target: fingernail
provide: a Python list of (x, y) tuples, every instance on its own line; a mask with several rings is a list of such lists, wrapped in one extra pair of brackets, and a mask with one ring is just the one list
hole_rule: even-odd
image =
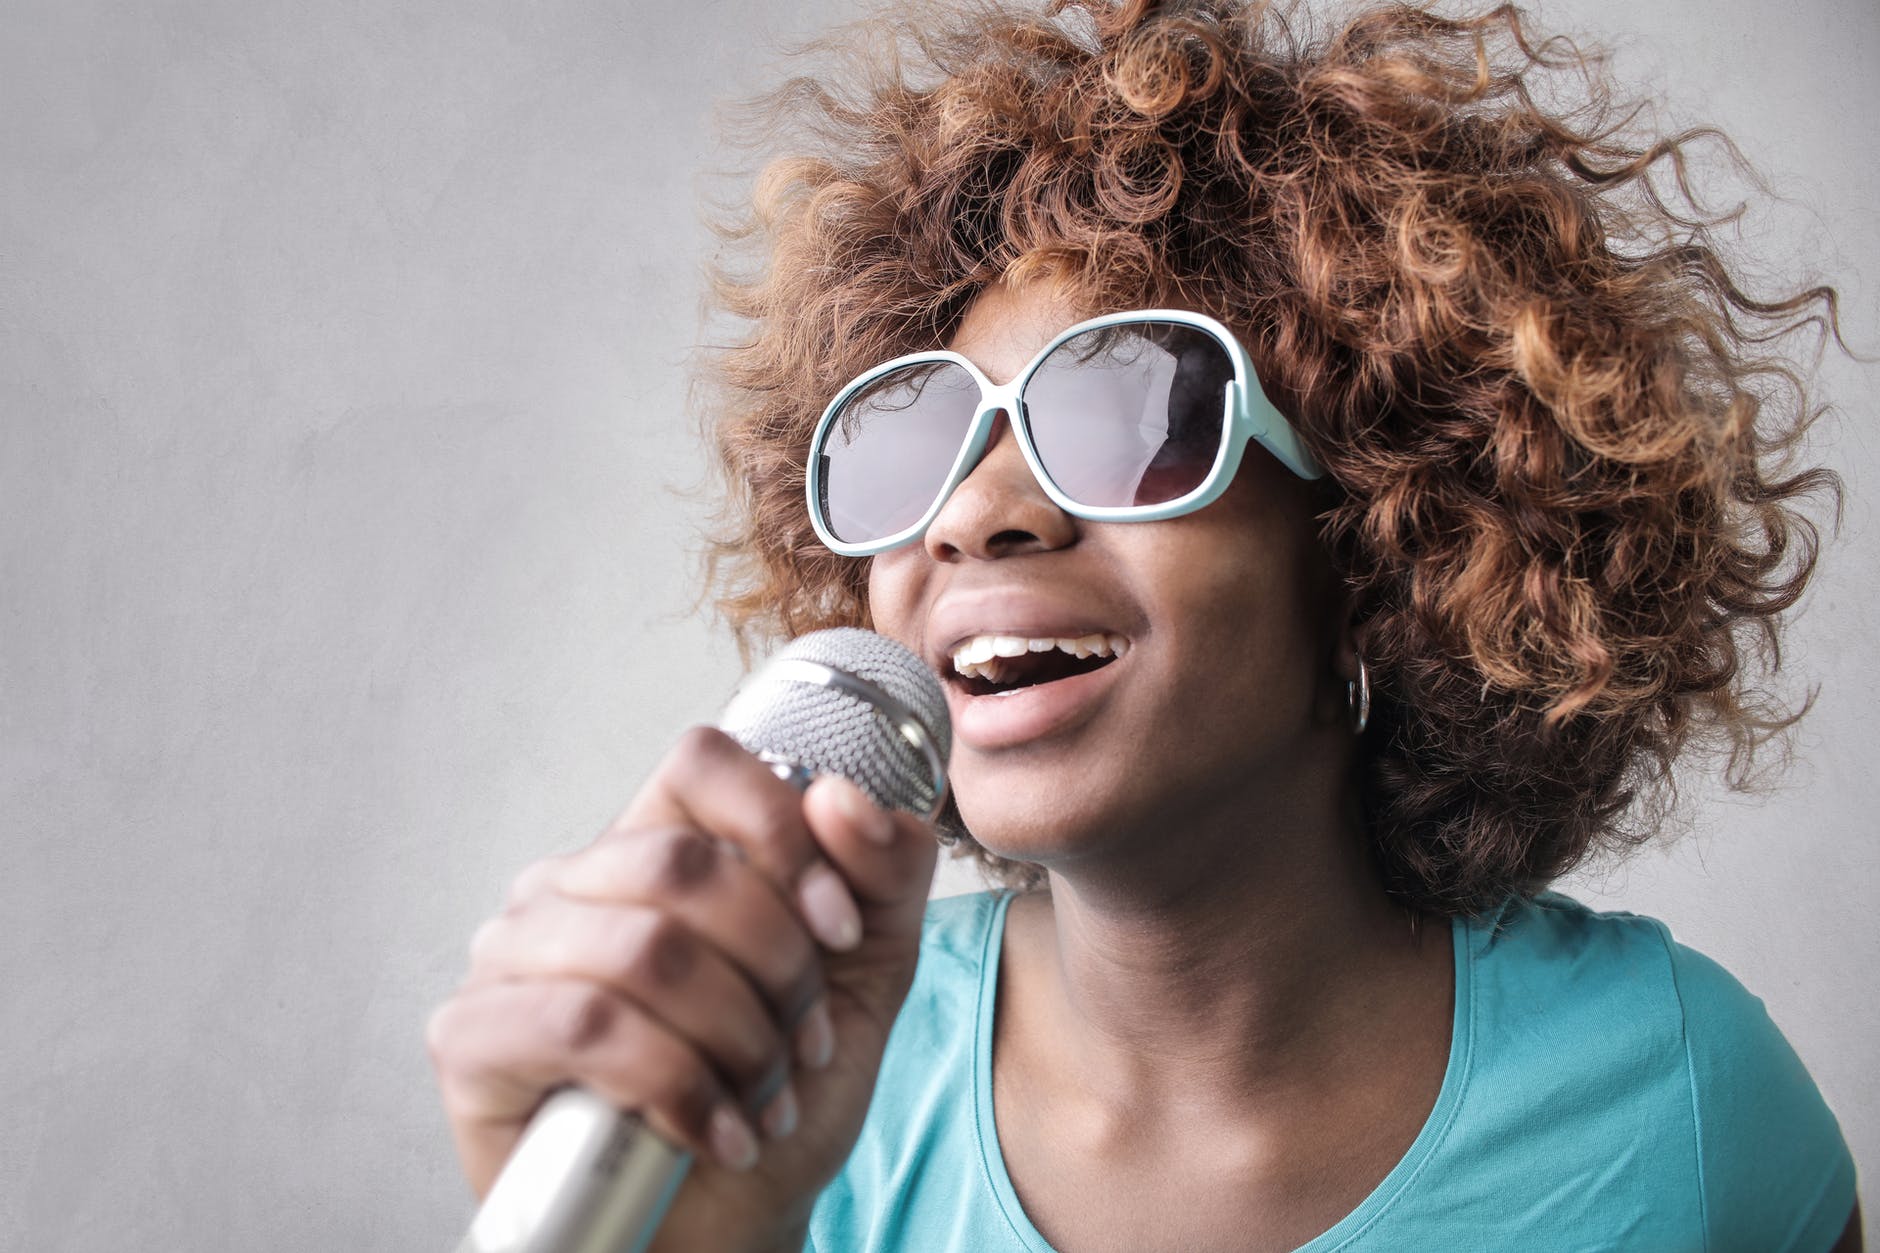
[(758, 1152), (756, 1137), (746, 1120), (729, 1104), (720, 1104), (712, 1113), (708, 1133), (713, 1152), (726, 1167), (739, 1171), (746, 1171), (756, 1164)]
[(835, 1038), (826, 1000), (818, 999), (807, 1012), (797, 1028), (797, 1048), (799, 1057), (805, 1066), (819, 1070), (825, 1068), (834, 1056)]
[(786, 1084), (767, 1105), (761, 1116), (762, 1125), (766, 1135), (772, 1139), (780, 1139), (789, 1136), (795, 1129), (798, 1122), (798, 1106), (791, 1086)]
[(846, 886), (838, 874), (826, 864), (818, 863), (806, 872), (799, 886), (798, 893), (805, 917), (817, 938), (829, 948), (843, 951), (854, 947), (860, 938), (861, 924), (859, 914)]
[(891, 819), (857, 786), (845, 778), (836, 798), (839, 806), (865, 837), (878, 845), (885, 846), (893, 843), (894, 829)]

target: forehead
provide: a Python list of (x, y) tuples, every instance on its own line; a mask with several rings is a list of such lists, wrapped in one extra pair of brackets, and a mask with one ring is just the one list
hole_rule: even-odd
[(983, 289), (969, 305), (947, 347), (970, 359), (992, 382), (1002, 384), (1012, 377), (1059, 332), (1091, 315), (1082, 306), (1044, 282), (1017, 285), (995, 283)]

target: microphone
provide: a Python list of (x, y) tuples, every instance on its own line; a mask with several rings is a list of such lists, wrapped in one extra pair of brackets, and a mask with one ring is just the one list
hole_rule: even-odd
[[(835, 773), (853, 781), (880, 807), (909, 811), (932, 821), (944, 805), (951, 727), (938, 677), (914, 653), (866, 629), (839, 628), (809, 633), (790, 642), (741, 685), (717, 725), (800, 789), (818, 774)], [(554, 1092), (533, 1118), (480, 1208), (456, 1253), (644, 1253), (690, 1165), (690, 1154), (667, 1143), (634, 1114), (624, 1112), (582, 1088), (570, 1086)]]

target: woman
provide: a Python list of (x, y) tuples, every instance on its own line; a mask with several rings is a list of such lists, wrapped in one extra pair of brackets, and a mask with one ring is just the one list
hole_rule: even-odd
[(1766, 336), (1833, 316), (1827, 291), (1762, 303), (1739, 291), (1704, 230), (1654, 193), (1647, 174), (1691, 140), (1628, 147), (1605, 100), (1550, 114), (1532, 96), (1580, 59), (1530, 42), (1510, 10), (1459, 23), (1390, 7), (1309, 40), (1263, 6), (1091, 3), (1052, 13), (919, 17), (888, 28), (841, 85), (796, 83), (768, 103), (818, 133), (816, 154), (772, 166), (749, 227), (769, 263), (718, 288), (754, 334), (721, 358), (718, 432), (739, 525), (721, 553), (728, 613), (748, 636), (863, 622), (916, 650), (948, 679), (955, 805), (942, 830), (1009, 890), (926, 904), (935, 833), (827, 778), (800, 796), (719, 733), (689, 733), (612, 828), (586, 851), (531, 866), (474, 945), (470, 979), (433, 1019), (429, 1040), (466, 1172), (484, 1190), (547, 1089), (572, 1079), (634, 1109), (701, 1157), (661, 1233), (661, 1248), (994, 1249), (1860, 1248), (1852, 1165), (1833, 1118), (1757, 1000), (1650, 920), (1594, 914), (1544, 887), (1589, 852), (1646, 837), (1675, 758), (1721, 749), (1735, 767), (1793, 716), (1755, 703), (1741, 672), (1809, 576), (1814, 533), (1795, 505), (1831, 475), (1777, 472), (1809, 409)]

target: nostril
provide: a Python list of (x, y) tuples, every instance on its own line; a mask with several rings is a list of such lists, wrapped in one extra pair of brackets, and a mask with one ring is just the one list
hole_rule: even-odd
[(989, 550), (1002, 553), (1009, 553), (1042, 546), (1039, 536), (1029, 531), (1018, 529), (1007, 529), (996, 532), (986, 540), (986, 545)]

